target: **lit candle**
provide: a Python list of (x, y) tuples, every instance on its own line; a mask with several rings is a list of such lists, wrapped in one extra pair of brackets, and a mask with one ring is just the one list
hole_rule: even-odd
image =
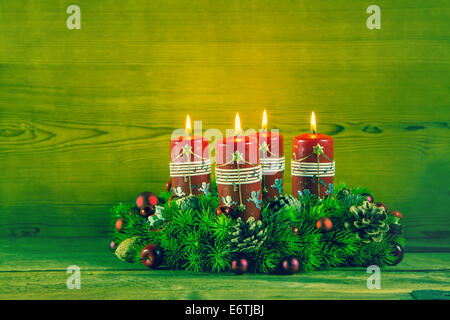
[(317, 129), (314, 111), (311, 116), (311, 132), (297, 136), (293, 140), (293, 153), (291, 165), (292, 181), (292, 191), (294, 196), (303, 195), (310, 193), (322, 197), (333, 192), (333, 178), (335, 174), (334, 149), (334, 142), (332, 137), (326, 135), (317, 133)]
[(267, 200), (273, 200), (283, 194), (283, 178), (285, 167), (285, 161), (283, 147), (283, 136), (277, 132), (267, 131), (268, 127), (268, 123), (266, 109), (263, 113), (262, 127), (260, 131), (254, 134), (258, 141), (260, 162), (262, 169), (262, 180), (263, 198)]
[(208, 142), (206, 138), (192, 135), (191, 123), (189, 114), (186, 119), (186, 132), (185, 136), (180, 136), (171, 140), (170, 150), (171, 154), (170, 171), (170, 186), (175, 196), (181, 197), (189, 195), (199, 195), (204, 194), (206, 195), (210, 193), (210, 185), (211, 163), (209, 155)]
[(230, 207), (234, 211), (245, 221), (250, 217), (254, 217), (255, 220), (259, 220), (262, 206), (261, 173), (261, 167), (259, 163), (258, 145), (256, 137), (242, 136), (239, 115), (237, 114), (235, 120), (235, 132), (234, 136), (228, 137), (216, 142), (215, 152), (216, 156), (216, 168), (215, 170), (220, 206)]

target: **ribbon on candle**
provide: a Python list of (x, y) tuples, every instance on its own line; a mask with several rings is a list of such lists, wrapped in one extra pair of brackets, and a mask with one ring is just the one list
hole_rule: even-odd
[(260, 162), (262, 169), (263, 175), (272, 174), (276, 173), (280, 171), (284, 171), (285, 169), (285, 157), (282, 157), (278, 158), (262, 158), (261, 157)]
[[(237, 150), (233, 155), (233, 159), (230, 161), (221, 165), (216, 165), (215, 171), (217, 183), (229, 185), (233, 185), (234, 189), (237, 186), (239, 194), (240, 206), (245, 207), (242, 200), (241, 184), (248, 184), (261, 181), (262, 171), (261, 165), (257, 164), (253, 164), (249, 162), (245, 161), (244, 157), (242, 153)], [(236, 163), (237, 168), (231, 168), (223, 169), (223, 167), (234, 163)], [(240, 162), (244, 163), (251, 166), (250, 168), (240, 168)]]
[[(318, 142), (317, 145), (313, 147), (313, 152), (307, 156), (301, 159), (296, 159), (291, 161), (291, 174), (294, 176), (318, 178), (317, 179), (318, 194), (320, 194), (320, 177), (329, 177), (335, 175), (335, 160), (331, 159), (324, 154), (323, 147)], [(302, 162), (309, 158), (315, 154), (317, 158), (317, 163)], [(331, 162), (325, 163), (320, 163), (320, 156), (322, 155)], [(294, 152), (294, 157), (296, 156)]]
[(307, 163), (294, 160), (291, 163), (291, 174), (297, 176), (305, 177), (309, 177), (322, 176), (322, 177), (333, 176), (335, 175), (335, 162), (325, 163), (319, 163), (319, 168), (316, 163)]
[(211, 173), (211, 160), (209, 159), (207, 160), (197, 161), (186, 163), (171, 162), (169, 165), (170, 167), (170, 177), (183, 177), (201, 175)]
[[(185, 177), (185, 182), (189, 181), (189, 191), (192, 195), (192, 189), (191, 176), (201, 175), (211, 173), (211, 163), (210, 159), (206, 159), (194, 153), (191, 146), (185, 145), (180, 153), (173, 161), (169, 163), (170, 167), (170, 177)], [(187, 161), (186, 163), (182, 163), (172, 162), (174, 161), (182, 157), (182, 156), (186, 156)], [(196, 158), (200, 159), (202, 161), (195, 161), (191, 162), (191, 158), (190, 155), (192, 155)]]
[(249, 184), (261, 181), (262, 170), (261, 165), (257, 167), (238, 169), (224, 169), (216, 168), (215, 172), (216, 174), (216, 182), (221, 184), (230, 185), (236, 185), (239, 183), (245, 184)]

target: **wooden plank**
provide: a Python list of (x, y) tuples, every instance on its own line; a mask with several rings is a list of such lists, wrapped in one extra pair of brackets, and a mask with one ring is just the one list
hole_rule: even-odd
[(262, 300), (271, 299), (335, 299), (344, 300), (349, 299), (364, 300), (387, 299), (412, 299), (410, 292), (414, 290), (450, 290), (448, 285), (449, 279), (448, 272), (427, 272), (425, 278), (423, 273), (382, 273), (381, 290), (368, 290), (366, 282), (369, 275), (363, 270), (359, 271), (338, 272), (328, 271), (315, 274), (287, 276), (248, 275), (236, 276), (232, 274), (220, 275), (196, 275), (187, 273), (158, 271), (151, 274), (146, 270), (142, 271), (90, 271), (82, 272), (81, 290), (68, 290), (66, 286), (67, 273), (62, 271), (8, 273), (0, 273), (0, 283), (5, 284), (0, 289), (0, 299), (7, 299), (118, 299), (123, 300), (134, 299), (196, 299)]
[[(381, 272), (381, 290), (368, 290), (366, 284), (369, 275), (364, 268), (344, 268), (318, 272), (302, 273), (291, 276), (252, 274), (237, 276), (229, 272), (220, 274), (146, 269), (143, 265), (123, 263), (107, 250), (107, 239), (74, 239), (60, 238), (35, 241), (25, 239), (5, 240), (0, 241), (0, 254), (2, 258), (0, 265), (0, 299), (253, 299), (257, 300), (270, 299), (411, 299), (410, 291), (422, 289), (449, 290), (450, 266), (450, 253), (407, 253), (402, 263), (397, 266), (383, 268)], [(69, 265), (78, 265), (81, 269), (81, 290), (68, 290), (66, 286), (67, 275), (66, 270)]]
[[(67, 267), (72, 264), (79, 265), (81, 269), (89, 271), (97, 271), (142, 270), (146, 268), (139, 263), (135, 264), (121, 262), (109, 249), (109, 241), (107, 237), (89, 238), (73, 238), (66, 237), (62, 238), (42, 238), (38, 239), (28, 238), (0, 238), (0, 253), (3, 258), (0, 262), (0, 272), (28, 272), (43, 271), (47, 270), (54, 271), (66, 270)], [(402, 272), (439, 271), (448, 270), (450, 265), (450, 254), (441, 252), (431, 253), (419, 253), (407, 252), (404, 261), (397, 266), (382, 269), (387, 272)], [(334, 270), (362, 270), (362, 268), (350, 268), (344, 269), (340, 268)]]
[[(216, 128), (223, 131), (232, 125), (234, 113), (239, 110), (245, 128), (258, 128), (262, 109), (268, 108), (270, 125), (284, 133), (286, 156), (290, 154), (292, 137), (307, 130), (310, 111), (317, 111), (319, 131), (332, 135), (336, 140), (337, 181), (369, 187), (380, 201), (404, 213), (405, 232), (410, 247), (450, 249), (450, 227), (447, 207), (448, 187), (446, 180), (450, 159), (448, 127), (449, 115), (448, 91), (449, 57), (448, 26), (450, 7), (447, 1), (377, 1), (382, 10), (382, 30), (367, 30), (365, 6), (358, 1), (213, 1), (129, 1), (119, 6), (110, 0), (82, 3), (82, 30), (69, 31), (65, 26), (65, 2), (53, 0), (40, 4), (26, 4), (19, 1), (0, 3), (0, 121), (0, 235), (35, 235), (45, 237), (106, 235), (110, 230), (107, 221), (108, 206), (116, 200), (131, 200), (142, 190), (162, 191), (168, 175), (168, 143), (172, 130), (183, 125), (187, 111), (195, 120), (203, 120), (203, 129)], [(290, 190), (289, 163), (286, 175), (286, 190)]]

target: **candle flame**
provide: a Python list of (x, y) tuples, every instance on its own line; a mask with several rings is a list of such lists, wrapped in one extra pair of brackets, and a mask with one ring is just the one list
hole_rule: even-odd
[(268, 123), (266, 110), (264, 110), (263, 113), (262, 125), (262, 129), (265, 130), (267, 129), (267, 125)]
[(315, 134), (317, 130), (316, 125), (316, 121), (314, 112), (312, 112), (311, 119), (311, 130), (313, 134)]
[(191, 126), (191, 121), (189, 115), (187, 115), (186, 120), (186, 132), (188, 136), (190, 135), (192, 131)]
[(242, 133), (242, 131), (240, 121), (239, 115), (240, 114), (236, 113), (235, 122), (235, 136), (241, 135)]

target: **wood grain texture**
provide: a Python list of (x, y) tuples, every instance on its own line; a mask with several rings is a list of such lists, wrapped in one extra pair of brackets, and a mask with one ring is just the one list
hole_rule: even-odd
[[(131, 200), (143, 190), (162, 191), (168, 176), (169, 141), (172, 130), (183, 126), (186, 113), (203, 122), (203, 129), (216, 128), (223, 131), (232, 126), (234, 113), (239, 110), (245, 128), (258, 128), (263, 107), (269, 110), (269, 125), (280, 130), (286, 141), (286, 157), (291, 153), (290, 138), (308, 130), (308, 117), (313, 109), (317, 114), (319, 131), (334, 136), (337, 168), (336, 180), (369, 187), (377, 200), (404, 213), (405, 232), (410, 246), (450, 248), (450, 224), (448, 208), (449, 128), (449, 36), (450, 6), (447, 1), (376, 1), (382, 11), (382, 30), (366, 29), (366, 5), (358, 1), (189, 1), (128, 1), (120, 6), (114, 1), (81, 1), (82, 30), (68, 30), (65, 25), (67, 2), (54, 0), (39, 4), (22, 1), (1, 2), (0, 7), (0, 227), (0, 235), (56, 237), (61, 236), (85, 237), (108, 234), (107, 209), (115, 200)], [(286, 190), (290, 190), (289, 163), (286, 172)]]
[[(381, 273), (381, 290), (369, 290), (366, 285), (369, 275), (365, 268), (343, 268), (317, 272), (301, 273), (291, 276), (256, 274), (248, 274), (237, 276), (230, 272), (218, 274), (212, 273), (146, 269), (142, 264), (131, 264), (122, 262), (106, 249), (108, 245), (108, 238), (86, 239), (57, 238), (53, 239), (41, 239), (38, 246), (27, 239), (10, 239), (0, 242), (0, 289), (0, 299), (190, 299), (251, 299), (255, 300), (278, 299), (412, 299), (411, 290), (450, 290), (450, 253), (407, 253), (404, 259), (398, 266), (382, 268)], [(81, 271), (81, 290), (68, 290), (66, 286), (68, 275), (66, 271), (69, 265), (78, 265)]]

